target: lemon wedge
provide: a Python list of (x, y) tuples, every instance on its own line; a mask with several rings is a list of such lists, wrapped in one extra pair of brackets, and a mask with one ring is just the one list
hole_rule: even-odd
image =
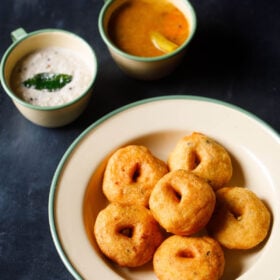
[(155, 47), (165, 53), (168, 53), (174, 51), (177, 47), (178, 49), (178, 45), (169, 40), (164, 36), (161, 33), (157, 32), (153, 31), (155, 32), (151, 32), (150, 36), (151, 40)]

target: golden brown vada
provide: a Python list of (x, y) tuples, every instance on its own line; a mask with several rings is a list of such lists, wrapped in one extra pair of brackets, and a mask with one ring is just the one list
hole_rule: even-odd
[(145, 207), (141, 205), (126, 205), (118, 203), (110, 203), (107, 207), (99, 212), (94, 227), (94, 232), (97, 244), (102, 252), (110, 259), (121, 266), (132, 267), (137, 267), (142, 265), (151, 260), (156, 249), (160, 245), (163, 240), (163, 234), (160, 227), (153, 217), (150, 211)]
[(183, 169), (187, 170), (207, 180), (207, 181), (215, 190), (223, 186), (228, 183), (232, 176), (232, 166), (231, 159), (226, 149), (215, 141), (202, 133), (194, 132), (190, 135), (188, 135), (179, 140), (172, 152), (170, 154), (168, 160), (168, 165), (170, 170)]
[(153, 260), (154, 271), (159, 280), (216, 280), (220, 279), (224, 271), (225, 261), (224, 254), (218, 242), (209, 237), (185, 237), (174, 235), (164, 241), (155, 252)]
[(147, 147), (139, 145), (128, 145), (117, 150), (109, 159), (104, 173), (103, 184), (103, 191), (108, 200), (112, 202), (116, 202), (133, 204), (137, 203), (146, 206), (148, 205), (150, 194), (154, 186), (161, 177), (168, 172), (167, 164), (153, 155)]
[(208, 222), (213, 212), (215, 205), (215, 194), (211, 186), (203, 179), (185, 170), (176, 170), (168, 173), (160, 179), (152, 191), (149, 202), (150, 209), (155, 218), (164, 229), (168, 232), (180, 235), (190, 235), (195, 233), (202, 229)]
[(236, 187), (226, 187), (219, 189), (216, 193), (217, 203), (216, 208), (207, 228), (211, 236), (220, 242), (225, 247), (231, 249), (249, 249), (254, 247), (264, 240), (268, 233), (270, 226), (271, 216), (269, 211), (262, 201), (250, 190), (246, 188)]

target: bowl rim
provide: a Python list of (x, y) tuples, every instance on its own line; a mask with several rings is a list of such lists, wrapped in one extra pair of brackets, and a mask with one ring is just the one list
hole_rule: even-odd
[[(97, 76), (98, 70), (98, 62), (97, 57), (94, 50), (85, 39), (78, 35), (72, 32), (63, 29), (55, 28), (46, 28), (44, 29), (36, 30), (25, 34), (11, 44), (5, 52), (1, 60), (0, 65), (1, 70), (0, 73), (0, 79), (2, 86), (9, 97), (15, 102), (21, 105), (30, 109), (41, 111), (50, 111), (62, 109), (70, 106), (77, 102), (86, 96), (89, 92), (93, 86)], [(44, 106), (34, 105), (25, 101), (17, 96), (10, 88), (7, 83), (4, 72), (6, 63), (9, 56), (14, 49), (23, 41), (34, 36), (40, 35), (46, 33), (63, 33), (74, 38), (78, 40), (87, 47), (90, 51), (95, 64), (93, 71), (93, 76), (90, 83), (83, 93), (74, 99), (64, 104), (52, 106)]]

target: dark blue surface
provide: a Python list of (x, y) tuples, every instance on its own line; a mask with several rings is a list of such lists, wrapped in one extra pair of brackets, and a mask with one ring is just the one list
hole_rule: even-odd
[(20, 115), (2, 88), (0, 88), (0, 280), (64, 280), (73, 278), (62, 263), (55, 249), (50, 234), (48, 222), (48, 196), (52, 177), (61, 157), (72, 142), (81, 132), (100, 117), (114, 109), (131, 102), (150, 97), (174, 94), (189, 94), (214, 98), (237, 105), (261, 118), (280, 133), (280, 116), (279, 112), (280, 96), (280, 2), (275, 0), (261, 1), (257, 0), (235, 1), (229, 0), (191, 1), (197, 13), (198, 21), (198, 28), (184, 61), (174, 73), (162, 80), (150, 82), (137, 81), (127, 77), (116, 67), (98, 33), (97, 22), (98, 14), (103, 4), (103, 0), (77, 0), (73, 1), (59, 0), (2, 0), (0, 6), (0, 57), (11, 44), (10, 32), (22, 26), (27, 32), (45, 28), (61, 28), (77, 33), (90, 43), (95, 50), (98, 59), (99, 69), (93, 97), (84, 114), (73, 123), (65, 127), (56, 129), (48, 129), (35, 126)]

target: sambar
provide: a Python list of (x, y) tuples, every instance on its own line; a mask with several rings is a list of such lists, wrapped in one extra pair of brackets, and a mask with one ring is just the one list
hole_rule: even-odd
[[(114, 11), (111, 16), (108, 25), (108, 34), (112, 42), (121, 50), (129, 54), (142, 57), (149, 57), (160, 56), (167, 53), (155, 43), (155, 40), (160, 40), (159, 45), (166, 44), (170, 46), (180, 46), (188, 37), (190, 33), (188, 20), (181, 11), (170, 2), (166, 0), (127, 0)], [(155, 34), (160, 36), (154, 36)]]

